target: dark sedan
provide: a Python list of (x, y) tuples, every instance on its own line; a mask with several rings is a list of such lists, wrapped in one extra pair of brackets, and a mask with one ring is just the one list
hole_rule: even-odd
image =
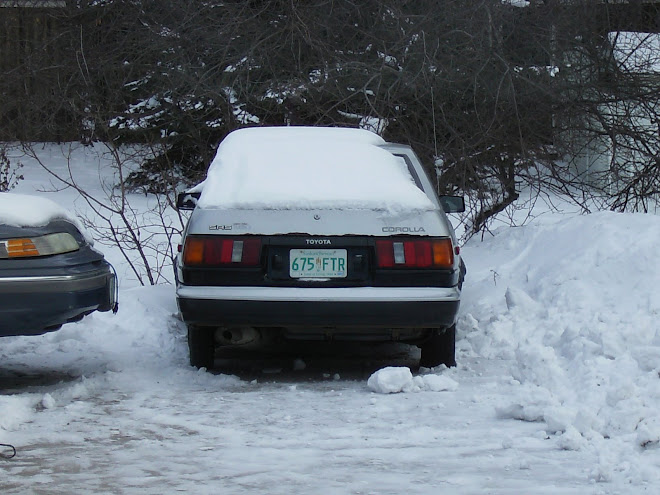
[(55, 217), (42, 226), (20, 226), (3, 223), (0, 211), (0, 336), (25, 335), (36, 335), (56, 330), (66, 323), (76, 321), (93, 312), (116, 310), (116, 277), (111, 266), (100, 252), (96, 251), (84, 237), (71, 219)]

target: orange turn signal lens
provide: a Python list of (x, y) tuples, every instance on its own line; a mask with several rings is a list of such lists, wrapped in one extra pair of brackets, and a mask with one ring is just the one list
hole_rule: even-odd
[(205, 241), (201, 238), (189, 237), (185, 243), (183, 259), (185, 265), (199, 265), (203, 263)]
[(445, 267), (449, 268), (453, 267), (454, 261), (454, 253), (451, 239), (445, 239), (437, 240), (433, 242), (433, 262), (435, 267)]
[(30, 257), (39, 256), (40, 254), (38, 250), (31, 239), (27, 238), (19, 238), (17, 239), (12, 239), (8, 240), (6, 244), (7, 254), (9, 258), (24, 257)]

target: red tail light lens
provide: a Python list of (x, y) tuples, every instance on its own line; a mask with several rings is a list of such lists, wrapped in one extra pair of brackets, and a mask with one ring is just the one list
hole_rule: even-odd
[(376, 250), (377, 264), (379, 268), (451, 268), (454, 263), (454, 251), (451, 239), (445, 238), (441, 239), (392, 239), (376, 241)]
[(257, 237), (229, 238), (214, 236), (187, 236), (183, 251), (183, 259), (184, 265), (191, 266), (256, 266), (260, 264), (261, 246), (261, 239)]
[(390, 268), (394, 266), (394, 250), (392, 241), (382, 241), (376, 241), (377, 264), (379, 268)]

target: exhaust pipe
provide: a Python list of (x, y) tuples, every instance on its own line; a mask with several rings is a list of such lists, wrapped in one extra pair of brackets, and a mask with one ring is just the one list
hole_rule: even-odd
[(243, 345), (255, 343), (261, 340), (261, 334), (254, 327), (230, 327), (228, 328), (218, 328), (215, 333), (215, 339), (218, 344), (223, 345)]

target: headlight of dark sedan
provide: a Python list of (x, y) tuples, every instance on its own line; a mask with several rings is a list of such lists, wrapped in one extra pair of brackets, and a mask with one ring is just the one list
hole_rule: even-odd
[(55, 233), (41, 236), (38, 236), (0, 240), (0, 259), (35, 257), (46, 256), (71, 252), (79, 249), (80, 245), (72, 235), (68, 233)]

